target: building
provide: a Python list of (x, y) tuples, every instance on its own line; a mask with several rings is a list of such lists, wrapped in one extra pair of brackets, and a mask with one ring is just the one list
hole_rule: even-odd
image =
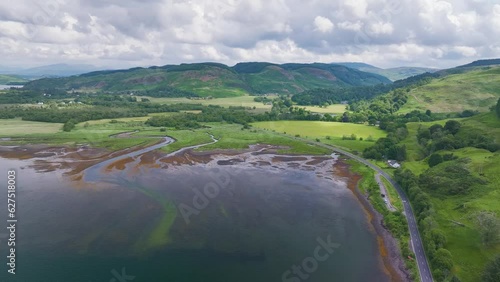
[(401, 167), (401, 163), (400, 165), (397, 161), (393, 160), (388, 160), (387, 162), (389, 166), (393, 167), (391, 168), (396, 168), (396, 169)]

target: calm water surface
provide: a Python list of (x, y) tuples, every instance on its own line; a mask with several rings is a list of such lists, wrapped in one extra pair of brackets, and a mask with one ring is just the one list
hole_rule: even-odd
[[(29, 167), (31, 162), (0, 158), (0, 203), (6, 203), (6, 177), (8, 169), (15, 168), (18, 174), (17, 207), (18, 219), (16, 276), (7, 274), (5, 231), (0, 231), (0, 281), (63, 281), (102, 282), (147, 281), (186, 282), (218, 281), (223, 282), (270, 281), (387, 281), (387, 277), (381, 269), (376, 239), (360, 206), (344, 182), (317, 177), (314, 172), (295, 169), (280, 170), (269, 167), (255, 167), (243, 164), (225, 166), (209, 165), (171, 165), (167, 168), (143, 168), (136, 162), (131, 162), (122, 170), (115, 169), (105, 173), (93, 174), (89, 182), (71, 180), (59, 171), (40, 173)], [(325, 242), (329, 239), (338, 245), (325, 261), (310, 262), (321, 238)], [(294, 274), (292, 267), (302, 265), (305, 260), (314, 271)], [(0, 204), (1, 224), (6, 225), (6, 204)], [(202, 195), (205, 188), (211, 198)], [(288, 269), (290, 274), (283, 280), (283, 275)]]

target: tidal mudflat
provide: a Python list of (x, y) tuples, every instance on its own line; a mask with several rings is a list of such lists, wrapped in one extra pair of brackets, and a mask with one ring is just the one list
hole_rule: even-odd
[[(384, 281), (399, 280), (383, 261), (376, 233), (363, 207), (348, 186), (349, 176), (338, 172), (335, 167), (338, 162), (335, 156), (286, 156), (276, 154), (276, 148), (265, 145), (256, 145), (244, 151), (224, 151), (201, 153), (185, 150), (168, 155), (152, 151), (141, 154), (111, 154), (103, 150), (87, 148), (74, 149), (41, 146), (3, 147), (0, 151), (0, 172), (6, 174), (7, 169), (15, 169), (18, 173), (19, 227), (17, 273), (15, 277), (0, 273), (0, 281), (120, 281), (127, 277), (131, 281), (321, 281)], [(1, 193), (0, 201), (6, 201), (6, 194)]]

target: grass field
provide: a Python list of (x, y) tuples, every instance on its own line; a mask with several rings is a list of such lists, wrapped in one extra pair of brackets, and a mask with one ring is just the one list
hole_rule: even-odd
[(332, 122), (310, 121), (271, 121), (267, 122), (258, 122), (251, 124), (256, 127), (275, 131), (281, 133), (285, 132), (294, 135), (298, 134), (302, 137), (324, 137), (328, 136), (335, 137), (341, 137), (344, 135), (356, 134), (358, 138), (361, 137), (366, 138), (371, 135), (375, 139), (386, 136), (385, 132), (381, 130), (377, 127), (359, 124)]
[(341, 104), (333, 104), (335, 105), (330, 105), (326, 107), (313, 106), (309, 106), (303, 107), (307, 110), (316, 113), (323, 113), (335, 114), (337, 115), (342, 114), (347, 111), (346, 108), (347, 105)]
[[(454, 155), (460, 158), (467, 158), (471, 161), (466, 165), (472, 173), (478, 177), (481, 172), (487, 179), (487, 185), (476, 185), (469, 194), (465, 195), (443, 197), (431, 194), (431, 198), (435, 211), (435, 217), (440, 229), (444, 231), (447, 238), (446, 248), (451, 252), (455, 264), (454, 271), (459, 278), (465, 282), (479, 281), (485, 264), (496, 255), (500, 253), (500, 243), (486, 247), (481, 242), (479, 233), (472, 219), (475, 212), (490, 211), (500, 216), (500, 172), (500, 152), (493, 153), (482, 149), (470, 148), (465, 148), (453, 151)], [(429, 166), (418, 150), (416, 135), (419, 125), (428, 127), (435, 123), (443, 124), (447, 121), (424, 123), (408, 123), (409, 137), (402, 142), (408, 147), (409, 161), (404, 162), (404, 167), (411, 170), (416, 174), (425, 173)], [(473, 117), (459, 120), (465, 129), (480, 129), (495, 137), (498, 143), (500, 139), (500, 122), (493, 113), (485, 113)], [(465, 227), (454, 224), (452, 221), (463, 223)]]
[(321, 155), (326, 154), (331, 154), (331, 151), (327, 149), (311, 145), (305, 143), (294, 139), (290, 137), (263, 130), (256, 130), (256, 132), (251, 130), (241, 130), (241, 125), (227, 124), (208, 124), (213, 127), (210, 131), (215, 137), (221, 139), (218, 143), (202, 148), (202, 150), (219, 149), (243, 149), (253, 144), (265, 144), (278, 145), (290, 147), (290, 149), (281, 150), (282, 153), (303, 154), (317, 154)]
[[(362, 151), (366, 148), (371, 146), (375, 143), (365, 140), (371, 135), (374, 141), (381, 137), (385, 137), (386, 133), (377, 127), (372, 126), (348, 123), (329, 122), (309, 121), (273, 121), (269, 122), (259, 122), (251, 124), (255, 127), (280, 133), (285, 133), (292, 136), (299, 135), (301, 137), (313, 140), (319, 139), (322, 143), (334, 145), (344, 148), (351, 151)], [(350, 137), (353, 133), (357, 136), (357, 140), (344, 140), (341, 138), (345, 135)], [(363, 141), (358, 140), (361, 137)]]
[(177, 130), (169, 129), (165, 132), (160, 132), (158, 128), (148, 128), (136, 134), (139, 136), (163, 136), (167, 135), (175, 138), (177, 142), (161, 149), (163, 152), (171, 152), (187, 146), (202, 144), (211, 142), (210, 134), (214, 135), (220, 142), (199, 148), (198, 151), (206, 151), (218, 149), (246, 149), (249, 145), (260, 144), (267, 144), (285, 146), (290, 148), (281, 150), (282, 153), (299, 154), (312, 154), (316, 155), (331, 154), (329, 150), (319, 147), (314, 146), (298, 141), (291, 137), (285, 136), (271, 132), (262, 130), (241, 130), (242, 126), (235, 124), (213, 123), (206, 123), (207, 128), (192, 130)]
[(11, 137), (20, 136), (28, 134), (50, 134), (59, 132), (62, 128), (62, 124), (56, 123), (33, 122), (29, 121), (24, 121), (20, 119), (0, 119), (0, 137)]
[[(164, 133), (157, 128), (144, 125), (144, 121), (147, 117), (139, 118), (126, 118), (110, 119), (85, 122), (79, 124), (70, 132), (61, 132), (62, 124), (31, 122), (19, 120), (0, 120), (0, 137), (13, 137), (14, 140), (0, 142), (4, 144), (42, 144), (65, 145), (73, 146), (79, 144), (86, 144), (96, 147), (103, 147), (112, 150), (118, 150), (133, 146), (151, 144), (158, 141), (158, 137), (170, 136), (178, 141), (163, 148), (163, 152), (171, 152), (187, 146), (208, 143), (212, 141), (208, 133), (212, 134), (219, 139), (218, 143), (199, 149), (201, 150), (224, 149), (244, 149), (253, 144), (269, 144), (290, 147), (281, 151), (285, 153), (310, 154), (330, 154), (329, 150), (300, 142), (291, 137), (263, 130), (241, 130), (242, 126), (236, 124), (208, 123), (206, 128), (194, 130), (181, 130), (167, 129)], [(131, 135), (132, 138), (115, 138), (110, 136), (118, 133), (132, 131), (139, 131)]]
[(81, 123), (80, 126), (83, 126), (86, 122), (90, 125), (96, 125), (109, 123), (114, 120), (115, 121), (123, 123), (131, 123), (129, 122), (143, 123), (153, 116), (161, 116), (174, 115), (179, 113), (170, 112), (166, 112), (168, 113), (152, 113), (147, 116), (143, 117), (134, 117), (122, 118), (108, 119), (94, 120)]
[(260, 102), (255, 102), (254, 99), (256, 97), (247, 95), (245, 96), (234, 97), (226, 98), (217, 98), (206, 100), (194, 100), (186, 98), (157, 98), (141, 96), (138, 96), (138, 98), (146, 98), (155, 103), (169, 104), (182, 103), (194, 104), (211, 105), (218, 105), (224, 107), (235, 106), (239, 106), (251, 108), (255, 107), (256, 109), (265, 110), (271, 110), (272, 106), (270, 105), (266, 105)]
[(111, 150), (117, 150), (141, 144), (149, 144), (157, 141), (159, 139), (145, 138), (112, 138), (108, 136), (127, 131), (140, 130), (145, 128), (142, 122), (133, 122), (103, 123), (90, 124), (86, 127), (84, 122), (79, 124), (70, 132), (62, 132), (62, 124), (57, 123), (31, 122), (14, 119), (10, 120), (0, 120), (0, 137), (12, 137), (13, 140), (0, 142), (3, 144), (42, 144), (65, 145), (73, 146), (79, 144), (88, 144), (91, 146), (107, 148)]
[(429, 109), (433, 112), (460, 112), (464, 110), (477, 110), (485, 112), (493, 105), (494, 105), (500, 96), (500, 67), (494, 67), (490, 69), (481, 69), (461, 74), (450, 75), (439, 79), (435, 79), (430, 83), (412, 90), (409, 94), (408, 102), (403, 106), (399, 112), (406, 113), (415, 110), (419, 110), (424, 111)]

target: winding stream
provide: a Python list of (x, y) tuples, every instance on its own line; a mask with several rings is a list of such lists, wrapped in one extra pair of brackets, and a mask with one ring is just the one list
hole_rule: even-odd
[[(95, 182), (100, 180), (99, 176), (102, 169), (118, 161), (123, 160), (129, 158), (135, 158), (146, 153), (159, 149), (175, 142), (173, 138), (167, 136), (163, 138), (163, 142), (141, 149), (124, 154), (111, 158), (99, 163), (92, 166), (84, 170), (84, 175), (83, 180), (86, 182)], [(212, 135), (210, 135), (213, 141), (208, 143), (184, 147), (165, 156), (166, 157), (171, 156), (190, 149), (195, 149), (215, 143), (219, 141)]]

